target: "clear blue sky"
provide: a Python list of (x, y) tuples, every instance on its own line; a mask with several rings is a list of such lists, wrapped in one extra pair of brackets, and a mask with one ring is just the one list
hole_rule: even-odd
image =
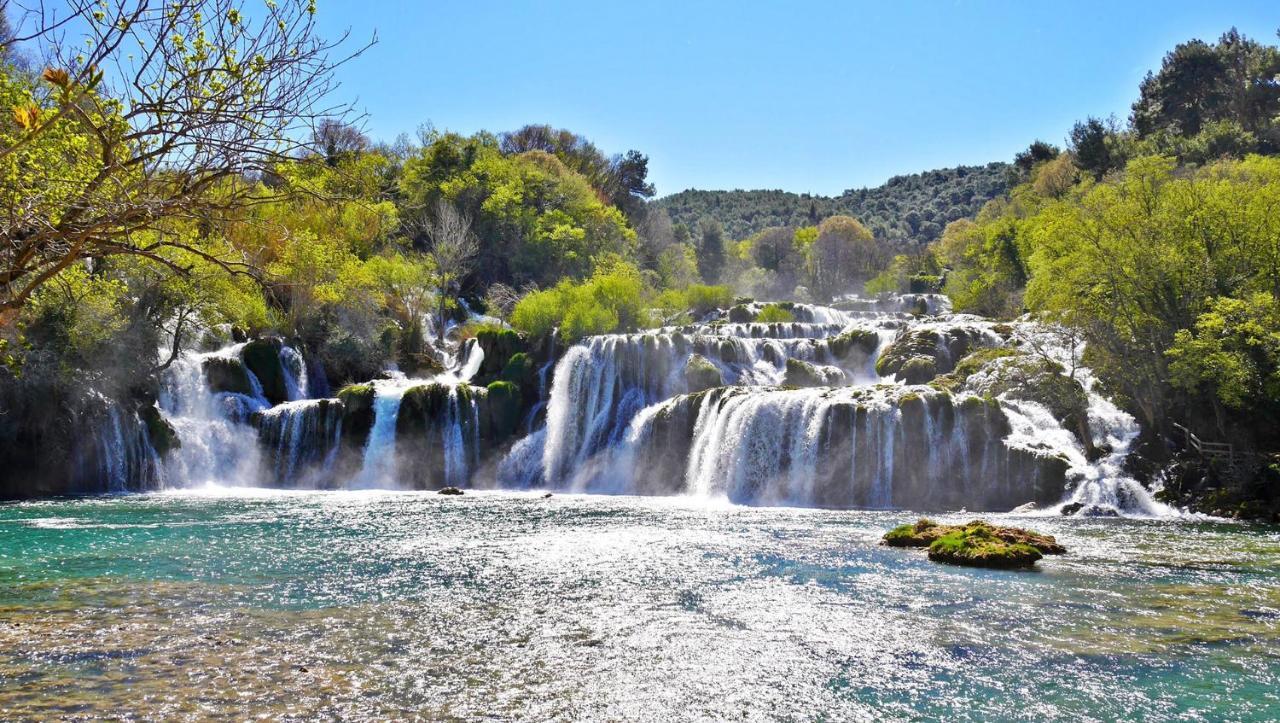
[(379, 43), (342, 70), (340, 95), (354, 98), (369, 115), (367, 131), (385, 141), (425, 123), (460, 132), (509, 130), (527, 123), (548, 123), (584, 134), (609, 154), (635, 148), (650, 156), (650, 177), (661, 195), (688, 189), (772, 188), (828, 194), (882, 182), (892, 174), (1007, 159), (1037, 137), (1061, 144), (1072, 123), (1088, 115), (1125, 117), (1143, 75), (1176, 43), (1196, 36), (1211, 41), (1232, 25), (1258, 40), (1275, 43), (1280, 11), (1278, 0), (1251, 2), (975, 2), (618, 2), (576, 0), (536, 2), (372, 0), (319, 0), (321, 22), (328, 35), (349, 26), (356, 40), (377, 31)]

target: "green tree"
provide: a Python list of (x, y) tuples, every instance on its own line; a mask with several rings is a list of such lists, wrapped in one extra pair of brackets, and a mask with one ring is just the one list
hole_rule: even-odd
[(711, 284), (718, 281), (725, 266), (725, 241), (722, 225), (712, 217), (705, 217), (699, 223), (700, 235), (697, 250), (698, 267), (703, 279)]

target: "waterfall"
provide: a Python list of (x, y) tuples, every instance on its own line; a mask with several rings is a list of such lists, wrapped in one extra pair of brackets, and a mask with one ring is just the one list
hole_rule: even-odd
[(356, 488), (393, 488), (397, 486), (398, 461), (396, 457), (397, 421), (402, 398), (410, 386), (409, 381), (403, 378), (374, 381), (374, 422), (363, 451), (363, 462), (358, 476), (349, 485)]
[(79, 491), (118, 493), (147, 490), (160, 486), (162, 482), (162, 471), (159, 458), (150, 440), (145, 426), (135, 413), (123, 413), (118, 405), (105, 398), (101, 398), (104, 410), (87, 445), (79, 449), (77, 455), (78, 481), (75, 486)]
[(280, 360), (289, 402), (306, 399), (309, 391), (308, 376), (306, 364), (301, 354), (291, 347), (286, 345), (281, 347)]
[[(1050, 513), (1073, 501), (1098, 509), (1155, 515), (1174, 513), (1122, 473), (1121, 464), (1138, 432), (1135, 421), (1093, 390), (1092, 376), (1080, 365), (1078, 345), (1069, 359), (1049, 353), (1086, 390), (1091, 441), (1108, 452), (1099, 460), (1090, 462), (1075, 430), (1066, 428), (1043, 404), (1015, 396), (984, 397), (965, 390), (908, 385), (896, 371), (879, 376), (876, 363), (892, 343), (903, 347), (904, 361), (923, 356), (937, 373), (946, 374), (967, 354), (982, 347), (1011, 346), (1028, 356), (1047, 354), (1046, 326), (1028, 322), (1001, 324), (975, 316), (951, 314), (946, 297), (923, 294), (873, 299), (844, 298), (837, 308), (793, 304), (797, 323), (713, 322), (638, 333), (594, 336), (567, 350), (555, 367), (544, 426), (513, 448), (499, 468), (499, 483), (516, 487), (540, 485), (573, 490), (721, 497), (739, 503), (923, 509), (1010, 509), (1029, 501)], [(781, 388), (789, 358), (810, 362), (811, 376), (822, 377), (823, 365), (843, 370), (846, 384), (799, 389)], [(685, 368), (695, 354), (714, 365), (724, 386), (690, 395)]]
[[(158, 404), (165, 418), (174, 427), (182, 446), (172, 451), (165, 460), (165, 473), (169, 484), (189, 487), (215, 485), (255, 485), (259, 483), (261, 454), (255, 430), (248, 424), (253, 414), (270, 408), (257, 379), (240, 361), (241, 343), (208, 353), (182, 353), (165, 373)], [(229, 370), (228, 375), (247, 384), (237, 391), (214, 391), (206, 380), (206, 366)]]
[(271, 454), (271, 482), (281, 486), (325, 486), (328, 481), (339, 446), (341, 431), (341, 409), (335, 400), (322, 399), (318, 400), (301, 400), (278, 405), (262, 413), (259, 422), (259, 437), (263, 447)]

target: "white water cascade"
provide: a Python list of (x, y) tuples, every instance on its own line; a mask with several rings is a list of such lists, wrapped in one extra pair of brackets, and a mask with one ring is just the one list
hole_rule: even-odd
[[(721, 497), (739, 503), (884, 508), (1007, 510), (1028, 503), (1048, 512), (1074, 501), (1091, 513), (1171, 514), (1120, 467), (1138, 430), (1133, 420), (1095, 392), (1088, 371), (1080, 367), (1077, 348), (1066, 360), (1049, 348), (1043, 328), (1028, 321), (1006, 326), (973, 316), (951, 314), (944, 296), (916, 295), (875, 300), (844, 298), (837, 308), (794, 305), (801, 322), (781, 324), (711, 322), (644, 333), (592, 337), (566, 351), (556, 366), (544, 427), (515, 446), (499, 468), (500, 483), (513, 487), (544, 486), (581, 491)], [(974, 349), (1001, 346), (1017, 350), (1020, 359), (1047, 358), (1079, 382), (1086, 396), (1089, 442), (1105, 453), (1091, 461), (1080, 438), (1041, 403), (1018, 391), (985, 398), (968, 385), (946, 388), (946, 373)], [(786, 388), (794, 360), (844, 371), (844, 382), (831, 387), (826, 377), (814, 388)], [(695, 354), (714, 364), (725, 387), (704, 392), (689, 388), (687, 368)], [(912, 364), (943, 374), (941, 387), (905, 384)], [(893, 343), (902, 359), (882, 376), (875, 365)]]

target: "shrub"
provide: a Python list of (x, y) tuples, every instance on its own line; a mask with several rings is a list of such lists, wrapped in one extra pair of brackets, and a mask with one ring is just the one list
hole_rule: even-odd
[(777, 304), (769, 304), (762, 308), (756, 315), (755, 321), (761, 323), (789, 323), (795, 320), (794, 314), (790, 311)]

